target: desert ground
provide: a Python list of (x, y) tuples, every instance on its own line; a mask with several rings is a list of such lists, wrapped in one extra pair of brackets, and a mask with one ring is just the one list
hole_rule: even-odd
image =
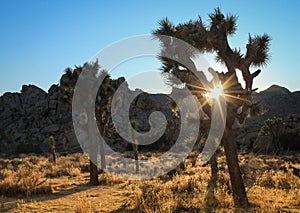
[(93, 186), (89, 184), (89, 159), (84, 155), (79, 153), (58, 157), (55, 165), (48, 157), (29, 155), (22, 155), (16, 158), (0, 160), (0, 212), (75, 212), (79, 213), (98, 212), (300, 212), (300, 153), (288, 153), (278, 156), (246, 154), (239, 154), (239, 161), (251, 206), (247, 209), (234, 208), (228, 172), (225, 158), (221, 151), (218, 155), (218, 178), (216, 186), (210, 185), (211, 174), (210, 165), (200, 166), (194, 163), (194, 157), (198, 153), (192, 153), (186, 161), (173, 172), (151, 180), (137, 181), (124, 180), (105, 173), (99, 175), (100, 186)]

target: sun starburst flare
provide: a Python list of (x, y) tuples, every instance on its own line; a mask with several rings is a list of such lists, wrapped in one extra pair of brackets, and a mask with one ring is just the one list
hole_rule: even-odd
[(212, 100), (213, 99), (217, 99), (224, 95), (224, 93), (221, 83), (220, 83), (216, 85), (215, 85), (212, 90), (206, 92), (205, 94), (207, 98)]

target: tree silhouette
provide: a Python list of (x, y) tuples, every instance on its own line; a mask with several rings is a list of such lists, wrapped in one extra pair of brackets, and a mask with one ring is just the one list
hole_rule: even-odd
[[(111, 83), (110, 77), (105, 70), (101, 70), (97, 60), (96, 62), (92, 63), (85, 63), (83, 67), (79, 66), (75, 66), (75, 69), (67, 68), (64, 75), (60, 78), (60, 87), (62, 94), (62, 101), (69, 103), (71, 105), (75, 86), (80, 74), (82, 73), (83, 69), (87, 69), (89, 73), (84, 77), (87, 85), (96, 85), (97, 79), (103, 77), (103, 81), (98, 91), (95, 103), (95, 107), (93, 112), (86, 112), (87, 124), (90, 125), (94, 122), (98, 122), (97, 123), (100, 133), (103, 136), (111, 132), (108, 131), (108, 127), (110, 116), (110, 107), (112, 94), (114, 93), (114, 89)], [(90, 150), (90, 179), (90, 183), (94, 185), (99, 185), (98, 176), (98, 170), (97, 166), (91, 159), (97, 159), (97, 151), (98, 149), (95, 143), (95, 148)], [(106, 169), (106, 165), (104, 147), (103, 141), (99, 141), (101, 162), (101, 173)], [(85, 92), (86, 96), (90, 95), (89, 86), (87, 86), (87, 90), (82, 92)], [(85, 100), (91, 100), (92, 97), (80, 101), (83, 103), (90, 104)], [(87, 134), (91, 141), (91, 136), (87, 129)], [(89, 106), (84, 108), (89, 109)], [(87, 128), (90, 129), (91, 127)]]
[[(253, 79), (259, 75), (262, 70), (259, 69), (251, 73), (250, 68), (264, 66), (269, 61), (269, 53), (270, 37), (266, 34), (259, 36), (249, 36), (245, 54), (241, 53), (240, 49), (232, 49), (229, 44), (228, 37), (234, 35), (237, 29), (236, 25), (237, 17), (230, 14), (226, 16), (217, 8), (213, 13), (209, 14), (209, 25), (205, 24), (200, 17), (195, 21), (191, 21), (174, 26), (167, 18), (159, 21), (159, 28), (153, 32), (154, 36), (161, 40), (164, 46), (169, 46), (173, 42), (162, 39), (158, 35), (165, 35), (175, 37), (185, 41), (202, 52), (215, 53), (218, 61), (223, 63), (227, 69), (226, 73), (216, 72), (221, 82), (227, 106), (227, 114), (225, 131), (222, 139), (229, 171), (235, 206), (248, 206), (248, 201), (238, 162), (237, 147), (233, 136), (232, 127), (236, 119), (239, 123), (243, 123), (254, 105), (252, 94), (256, 89), (252, 89), (253, 83)], [(177, 55), (187, 63), (181, 64), (171, 59), (161, 56), (162, 66), (162, 73), (172, 81), (172, 75), (180, 79), (190, 89), (200, 102), (206, 114), (210, 117), (211, 109), (204, 95), (207, 92), (204, 86), (194, 74), (197, 70), (195, 64), (191, 59), (196, 53), (189, 49), (177, 51), (175, 47), (173, 48)], [(245, 88), (242, 87), (237, 77), (237, 72), (241, 72), (245, 83)], [(217, 162), (213, 159), (213, 165)], [(194, 90), (198, 87), (198, 91)]]

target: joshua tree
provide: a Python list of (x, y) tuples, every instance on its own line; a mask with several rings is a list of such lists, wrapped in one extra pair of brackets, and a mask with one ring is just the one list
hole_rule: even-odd
[[(138, 144), (132, 143), (134, 154), (135, 162), (136, 170), (136, 174), (139, 174), (139, 169), (138, 154)], [(131, 127), (132, 125), (133, 129), (137, 130), (138, 126), (138, 122), (136, 120), (132, 120), (131, 123)]]
[[(252, 88), (254, 78), (260, 74), (261, 70), (251, 72), (250, 68), (262, 66), (266, 65), (269, 58), (269, 51), (270, 37), (266, 34), (259, 36), (249, 36), (245, 54), (241, 53), (240, 49), (232, 49), (228, 42), (228, 36), (233, 35), (236, 31), (236, 16), (230, 15), (224, 16), (218, 7), (213, 13), (209, 14), (210, 21), (209, 25), (205, 25), (200, 17), (196, 21), (192, 21), (174, 26), (167, 18), (159, 22), (159, 28), (152, 33), (155, 35), (165, 35), (178, 38), (187, 42), (202, 52), (216, 53), (217, 60), (223, 63), (227, 69), (226, 73), (216, 72), (221, 82), (227, 106), (227, 114), (225, 131), (222, 139), (229, 171), (235, 206), (248, 206), (248, 201), (238, 162), (237, 147), (233, 136), (232, 127), (236, 119), (239, 123), (243, 123), (251, 108), (256, 103), (253, 103), (252, 92), (256, 90)], [(185, 65), (164, 57), (160, 57), (163, 64), (162, 71), (165, 75), (171, 74), (185, 83), (188, 88), (194, 92), (194, 94), (201, 103), (206, 114), (210, 117), (210, 107), (203, 95), (206, 93), (203, 85), (196, 77), (194, 73), (197, 72), (196, 66), (191, 59), (195, 53), (188, 50), (182, 54), (179, 52), (181, 58), (190, 64)], [(245, 83), (245, 88), (242, 87), (237, 78), (237, 72), (241, 72)], [(170, 41), (160, 40), (165, 47), (170, 45)], [(214, 165), (217, 162), (213, 160)], [(194, 90), (199, 87), (198, 91)]]
[(50, 136), (48, 140), (49, 140), (49, 144), (51, 148), (52, 158), (52, 159), (55, 165), (56, 161), (56, 150), (55, 146), (56, 148), (55, 138), (52, 136)]
[[(96, 101), (95, 108), (95, 112), (86, 112), (88, 125), (93, 122), (97, 122), (98, 127), (102, 136), (106, 134), (108, 126), (110, 116), (109, 115), (109, 110), (111, 98), (111, 94), (114, 92), (114, 88), (110, 84), (111, 79), (107, 72), (103, 70), (99, 73), (100, 68), (97, 61), (94, 63), (85, 63), (83, 67), (79, 67), (75, 66), (75, 69), (67, 68), (64, 75), (60, 78), (60, 87), (62, 94), (62, 100), (70, 104), (72, 103), (72, 98), (74, 90), (77, 80), (83, 69), (83, 68), (87, 68), (91, 73), (88, 75), (87, 84), (91, 81), (94, 81), (101, 76), (104, 75), (105, 77), (98, 91)], [(94, 162), (90, 161), (90, 183), (94, 185), (99, 185), (98, 176), (98, 169)], [(102, 141), (99, 141), (101, 162), (101, 171), (105, 171), (106, 165), (105, 160), (104, 145)], [(97, 155), (97, 149), (93, 149), (94, 153), (88, 153), (91, 155)], [(86, 93), (88, 95), (91, 93), (87, 90)], [(93, 118), (95, 113), (96, 120)], [(86, 100), (82, 100), (83, 102)]]

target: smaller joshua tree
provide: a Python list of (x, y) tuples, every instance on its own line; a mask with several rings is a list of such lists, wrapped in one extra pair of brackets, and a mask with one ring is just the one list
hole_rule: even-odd
[(51, 135), (48, 139), (51, 150), (52, 158), (53, 163), (56, 164), (56, 157), (57, 159), (56, 150), (56, 145), (55, 138), (52, 136)]
[[(110, 85), (111, 81), (110, 77), (105, 70), (101, 70), (97, 60), (96, 62), (92, 63), (85, 63), (83, 67), (79, 66), (75, 66), (75, 69), (67, 68), (64, 75), (60, 78), (60, 89), (62, 93), (62, 101), (69, 103), (71, 106), (75, 86), (78, 79), (84, 69), (88, 70), (87, 75), (82, 76), (85, 80), (87, 85), (93, 84), (91, 85), (96, 85), (97, 79), (101, 77), (105, 77), (97, 93), (95, 107), (90, 111), (85, 111), (83, 122), (89, 126), (96, 122), (98, 126), (100, 133), (103, 137), (108, 131), (108, 125), (110, 117), (109, 114), (110, 114), (109, 110), (111, 102), (111, 98), (114, 91), (114, 88)], [(99, 185), (98, 174), (98, 167), (91, 159), (97, 160), (97, 145), (100, 145), (100, 150), (101, 172), (105, 171), (106, 166), (105, 157), (104, 146), (103, 141), (99, 141), (99, 144), (93, 144), (93, 149), (90, 150), (90, 183), (93, 185)], [(90, 109), (86, 100), (80, 100), (82, 107), (86, 109)], [(87, 86), (85, 91), (84, 91), (87, 96), (91, 94), (89, 86)], [(86, 132), (88, 140), (92, 141), (92, 133)], [(87, 99), (91, 101), (91, 97)], [(87, 129), (91, 129), (90, 127)]]

